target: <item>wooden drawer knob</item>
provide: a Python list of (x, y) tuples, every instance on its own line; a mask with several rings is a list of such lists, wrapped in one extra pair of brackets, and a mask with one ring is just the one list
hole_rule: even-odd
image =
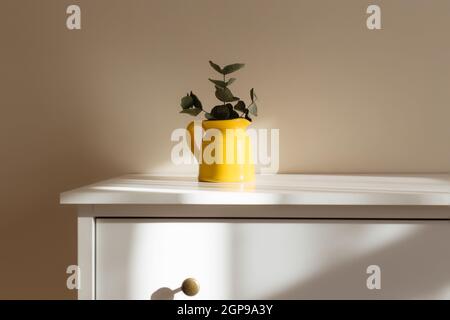
[(197, 280), (193, 278), (188, 278), (184, 280), (182, 284), (181, 289), (185, 295), (186, 294), (188, 296), (194, 296), (199, 292), (200, 286)]

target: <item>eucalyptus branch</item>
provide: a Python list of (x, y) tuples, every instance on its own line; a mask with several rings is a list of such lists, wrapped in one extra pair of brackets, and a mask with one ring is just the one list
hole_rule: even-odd
[[(235, 81), (235, 78), (230, 78), (227, 80), (227, 75), (239, 70), (246, 66), (242, 63), (238, 63), (227, 65), (223, 68), (211, 61), (209, 61), (210, 66), (216, 71), (222, 75), (222, 80), (209, 79), (215, 86), (215, 97), (223, 103), (213, 107), (210, 112), (203, 110), (202, 104), (197, 96), (192, 91), (182, 98), (180, 104), (182, 108), (181, 113), (186, 113), (195, 117), (203, 111), (207, 120), (230, 120), (238, 118), (244, 118), (251, 121), (250, 115), (257, 116), (256, 96), (253, 89), (250, 90), (251, 103), (247, 106), (242, 100), (234, 95), (228, 87), (230, 85)], [(236, 103), (233, 107), (232, 103)]]

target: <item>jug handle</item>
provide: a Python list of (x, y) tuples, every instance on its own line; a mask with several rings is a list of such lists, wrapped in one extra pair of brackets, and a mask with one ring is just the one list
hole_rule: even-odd
[(196, 122), (192, 121), (187, 125), (186, 129), (188, 132), (190, 137), (190, 141), (189, 146), (192, 153), (196, 159), (198, 161), (199, 161), (198, 157), (201, 153), (199, 152), (201, 152), (200, 148), (196, 145), (195, 140), (195, 123)]

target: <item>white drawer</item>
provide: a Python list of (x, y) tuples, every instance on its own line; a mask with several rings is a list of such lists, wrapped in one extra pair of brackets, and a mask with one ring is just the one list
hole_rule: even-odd
[[(211, 220), (189, 219), (105, 219), (96, 220), (96, 299), (146, 299), (169, 296), (170, 291), (164, 288), (177, 289), (185, 278), (194, 277), (200, 282), (200, 293), (192, 298), (205, 299), (346, 299), (350, 298), (361, 299), (395, 298), (404, 299), (428, 298), (450, 299), (450, 225), (448, 221), (396, 221), (268, 219), (215, 219)], [(381, 289), (368, 290), (366, 282), (369, 275), (366, 271), (371, 264), (381, 267)], [(175, 296), (175, 300), (188, 298), (180, 291)]]

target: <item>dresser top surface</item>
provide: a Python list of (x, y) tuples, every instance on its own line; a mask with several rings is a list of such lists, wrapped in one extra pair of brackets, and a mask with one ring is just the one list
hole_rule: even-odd
[(254, 183), (213, 183), (197, 182), (196, 176), (181, 176), (134, 174), (111, 179), (62, 193), (60, 197), (60, 204), (131, 204), (206, 205), (417, 205), (450, 206), (450, 174), (424, 175), (318, 175), (294, 174), (258, 175)]

